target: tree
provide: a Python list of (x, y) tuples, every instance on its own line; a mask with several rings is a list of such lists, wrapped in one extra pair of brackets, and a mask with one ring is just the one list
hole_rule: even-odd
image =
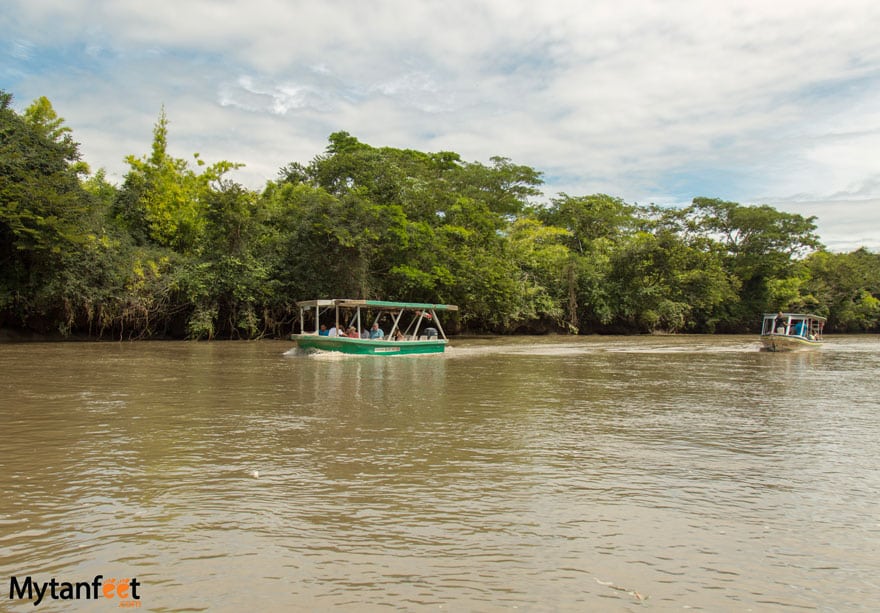
[(493, 164), (488, 167), (479, 163), (465, 164), (462, 168), (458, 185), (460, 191), (471, 198), (485, 202), (489, 210), (496, 214), (510, 218), (517, 216), (529, 205), (529, 198), (542, 195), (538, 188), (543, 182), (540, 172), (527, 166), (513, 164), (510, 159), (494, 155), (490, 160)]
[(810, 278), (804, 283), (807, 300), (814, 304), (819, 314), (828, 314), (828, 330), (857, 332), (876, 331), (880, 326), (880, 256), (863, 248), (846, 254), (835, 254), (823, 250), (811, 254), (804, 262)]
[(187, 324), (188, 335), (193, 338), (211, 338), (217, 336), (253, 338), (262, 334), (265, 321), (261, 321), (260, 306), (266, 304), (273, 288), (266, 259), (260, 251), (265, 230), (262, 221), (263, 211), (259, 208), (256, 195), (234, 182), (221, 182), (217, 189), (210, 192), (204, 197), (205, 213), (205, 231), (200, 256), (189, 261), (180, 277), (181, 290), (192, 307)]
[(550, 201), (551, 205), (539, 212), (539, 216), (545, 223), (566, 229), (570, 234), (572, 248), (579, 253), (589, 253), (592, 242), (602, 239), (614, 241), (632, 232), (637, 226), (637, 207), (627, 204), (621, 199), (602, 194), (575, 197), (562, 193)]
[(81, 160), (78, 149), (79, 145), (72, 139), (72, 129), (65, 125), (65, 119), (58, 116), (48, 98), (42, 96), (34, 101), (23, 113), (23, 119), (47, 140), (55, 143), (65, 150), (65, 156), (70, 162), (70, 170), (76, 174), (88, 174), (89, 170), (88, 165)]
[(713, 240), (729, 274), (735, 276), (740, 287), (739, 300), (722, 319), (723, 327), (737, 331), (747, 327), (755, 318), (755, 314), (767, 310), (777, 310), (786, 305), (780, 304), (780, 295), (773, 293), (781, 287), (771, 281), (782, 279), (797, 280), (797, 261), (822, 246), (816, 233), (815, 218), (782, 212), (766, 205), (756, 206), (744, 206), (737, 203), (705, 198), (695, 198), (691, 207), (684, 212), (695, 228)]
[(615, 304), (609, 290), (613, 256), (619, 247), (638, 227), (637, 207), (627, 204), (621, 199), (602, 194), (583, 196), (572, 196), (561, 192), (546, 208), (538, 210), (537, 215), (545, 224), (565, 230), (566, 236), (562, 239), (569, 249), (569, 260), (564, 266), (565, 273), (563, 281), (566, 295), (567, 326), (572, 330), (591, 331), (600, 330), (613, 322), (620, 306)]
[[(508, 263), (519, 274), (520, 301), (514, 317), (524, 329), (566, 329), (565, 309), (568, 296), (565, 291), (571, 271), (569, 265), (572, 255), (565, 243), (570, 233), (562, 228), (544, 225), (536, 217), (521, 217), (512, 223), (507, 232), (507, 250), (510, 255)], [(574, 325), (569, 331), (578, 332)]]
[[(190, 168), (185, 160), (171, 157), (167, 152), (168, 121), (163, 107), (153, 133), (154, 137), (151, 155), (138, 158), (129, 155), (126, 160), (130, 167), (118, 200), (117, 208), (120, 218), (140, 240), (148, 240), (182, 253), (190, 252), (198, 248), (204, 229), (204, 199), (227, 172), (242, 166), (225, 160), (206, 167), (198, 174)], [(193, 154), (198, 166), (205, 166), (198, 154)]]
[(11, 108), (11, 95), (0, 91), (0, 310), (20, 325), (47, 325), (39, 322), (60, 318), (64, 323), (72, 319), (78, 297), (70, 282), (81, 285), (84, 280), (65, 274), (73, 263), (89, 259), (97, 246), (96, 236), (89, 224), (93, 201), (80, 185), (78, 176), (81, 171), (78, 147), (45, 98), (38, 100), (19, 117)]
[(270, 221), (276, 232), (276, 277), (283, 286), (286, 294), (297, 299), (316, 296), (335, 296), (372, 297), (378, 283), (372, 267), (379, 237), (387, 220), (381, 208), (373, 204), (356, 190), (339, 197), (319, 187), (286, 184), (268, 189), (264, 194), (274, 212)]

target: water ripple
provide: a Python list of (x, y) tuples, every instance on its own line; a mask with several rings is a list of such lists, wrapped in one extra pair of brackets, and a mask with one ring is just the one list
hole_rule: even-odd
[(144, 583), (144, 606), (151, 610), (331, 609), (335, 610), (428, 609), (560, 611), (700, 608), (708, 610), (870, 610), (877, 592), (880, 476), (877, 359), (872, 338), (832, 339), (819, 355), (767, 355), (743, 337), (594, 338), (467, 340), (439, 359), (337, 360), (287, 355), (284, 343), (172, 343), (0, 346), (0, 370), (9, 376), (0, 389), (0, 569), (3, 575), (83, 580), (98, 574), (137, 577)]

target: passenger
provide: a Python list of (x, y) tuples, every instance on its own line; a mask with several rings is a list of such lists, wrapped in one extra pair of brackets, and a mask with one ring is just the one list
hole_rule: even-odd
[(786, 325), (786, 319), (782, 312), (779, 312), (776, 317), (775, 322), (775, 330), (777, 334), (784, 334)]
[(322, 324), (318, 333), (320, 337), (321, 336), (328, 336), (329, 332), (326, 326)]
[(377, 339), (384, 339), (384, 334), (383, 329), (379, 328), (378, 323), (374, 323), (371, 329), (370, 335), (370, 339), (376, 340)]
[(363, 329), (360, 334), (360, 338), (363, 339), (369, 339), (370, 337), (370, 333), (367, 329)]
[(337, 337), (338, 335), (338, 330), (336, 326), (334, 325), (329, 329), (328, 334), (329, 337)]
[(359, 334), (354, 326), (349, 326), (347, 336), (350, 338), (359, 338)]
[(405, 336), (404, 335), (399, 328), (394, 331), (394, 333), (392, 337), (394, 341), (401, 341), (405, 340)]

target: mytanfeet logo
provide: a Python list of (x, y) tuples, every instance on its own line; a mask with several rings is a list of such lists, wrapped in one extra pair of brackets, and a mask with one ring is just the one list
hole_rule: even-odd
[(73, 582), (59, 581), (53, 576), (49, 582), (40, 582), (28, 576), (22, 580), (17, 577), (10, 577), (9, 600), (33, 600), (34, 607), (40, 604), (46, 599), (57, 600), (96, 600), (102, 598), (115, 602), (120, 607), (128, 607), (137, 608), (141, 606), (138, 588), (142, 585), (136, 577), (119, 579), (113, 578), (104, 579), (103, 575), (96, 575), (92, 581)]

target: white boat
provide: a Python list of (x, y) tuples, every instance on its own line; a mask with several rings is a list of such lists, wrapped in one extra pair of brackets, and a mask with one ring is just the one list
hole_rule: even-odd
[[(443, 353), (449, 342), (438, 318), (438, 312), (457, 311), (459, 307), (452, 305), (345, 299), (319, 299), (298, 302), (299, 312), (299, 333), (292, 334), (291, 338), (300, 349), (336, 352), (363, 355), (403, 355)], [(377, 333), (384, 324), (387, 329)]]
[(763, 349), (774, 352), (809, 350), (820, 347), (823, 343), (823, 331), (826, 318), (812, 314), (788, 313), (764, 313), (761, 334)]

